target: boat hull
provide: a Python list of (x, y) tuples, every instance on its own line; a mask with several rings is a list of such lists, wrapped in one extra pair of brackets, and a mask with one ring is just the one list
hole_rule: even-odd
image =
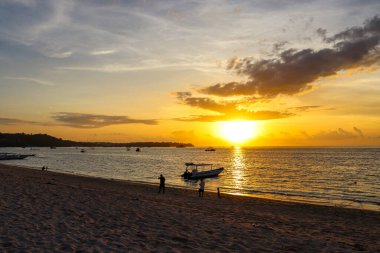
[(182, 176), (186, 179), (197, 180), (197, 179), (206, 178), (216, 177), (225, 169), (223, 168), (219, 168), (217, 169), (205, 171), (195, 172), (184, 173)]

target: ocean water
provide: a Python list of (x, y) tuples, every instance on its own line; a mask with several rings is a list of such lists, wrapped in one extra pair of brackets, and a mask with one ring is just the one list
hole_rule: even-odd
[(124, 148), (85, 148), (85, 153), (80, 152), (81, 148), (58, 148), (54, 149), (46, 148), (25, 149), (19, 148), (0, 148), (0, 153), (9, 152), (36, 155), (22, 160), (1, 161), (1, 163), (31, 167), (37, 169), (46, 166), (52, 171), (123, 180), (127, 180), (158, 184), (158, 175), (163, 174), (168, 185), (196, 190), (199, 182), (183, 180), (180, 176), (185, 169), (184, 162), (205, 163), (214, 163), (214, 168), (221, 167), (226, 168), (218, 177), (206, 180), (206, 190), (215, 191), (219, 187), (222, 192), (298, 202), (302, 202), (373, 210), (380, 211), (380, 148), (216, 148), (216, 152), (207, 152), (202, 148), (142, 148), (140, 153)]

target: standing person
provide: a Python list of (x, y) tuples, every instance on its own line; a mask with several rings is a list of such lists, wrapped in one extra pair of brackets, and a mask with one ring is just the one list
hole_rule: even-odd
[(203, 178), (202, 178), (199, 185), (200, 185), (199, 190), (199, 197), (203, 197), (205, 185), (205, 182)]
[(160, 177), (157, 178), (160, 179), (159, 192), (157, 193), (160, 193), (162, 188), (163, 193), (165, 193), (165, 178), (161, 173)]

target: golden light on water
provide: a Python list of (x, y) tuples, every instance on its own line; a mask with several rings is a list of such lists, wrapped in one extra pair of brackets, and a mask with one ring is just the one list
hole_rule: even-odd
[(257, 122), (253, 121), (224, 121), (218, 123), (218, 132), (219, 136), (231, 143), (234, 144), (241, 144), (256, 137), (258, 133), (258, 126)]
[(243, 150), (239, 147), (234, 147), (233, 151), (233, 161), (232, 159), (233, 168), (234, 168), (231, 173), (233, 177), (234, 183), (233, 183), (236, 188), (241, 188), (242, 184), (244, 180), (245, 164), (244, 154)]

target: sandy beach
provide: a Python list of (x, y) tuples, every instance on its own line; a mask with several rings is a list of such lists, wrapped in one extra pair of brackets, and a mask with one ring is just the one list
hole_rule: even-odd
[(207, 184), (204, 198), (199, 198), (198, 193), (193, 190), (166, 188), (165, 194), (158, 194), (158, 179), (157, 186), (69, 175), (4, 165), (0, 165), (0, 249), (5, 252), (153, 252), (380, 252), (380, 213), (376, 212), (293, 203), (236, 196), (224, 195), (219, 199), (215, 193), (207, 192)]

